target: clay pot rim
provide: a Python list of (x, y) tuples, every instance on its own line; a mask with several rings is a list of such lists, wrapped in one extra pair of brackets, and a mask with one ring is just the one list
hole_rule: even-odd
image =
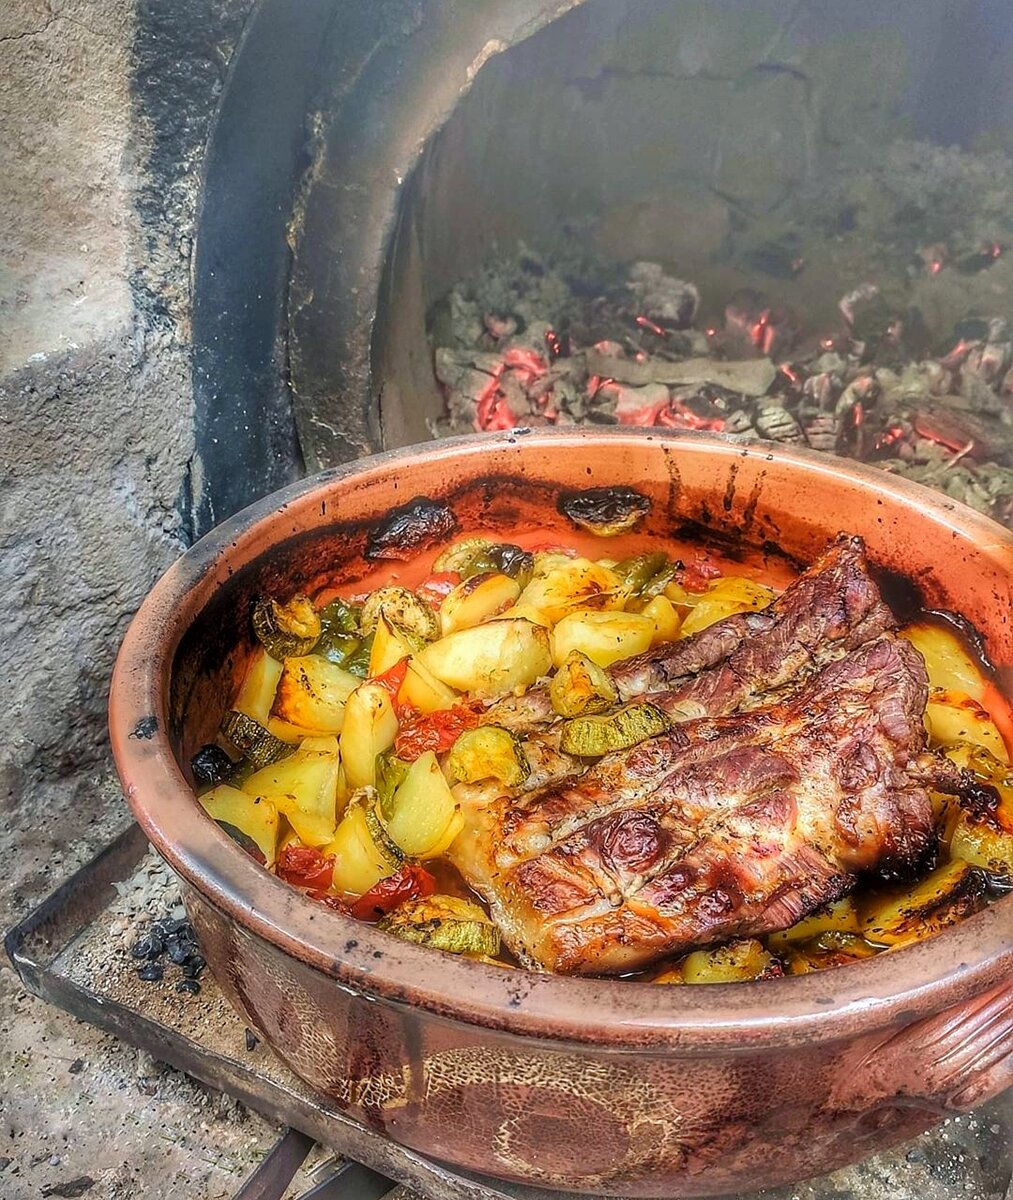
[(1008, 553), (1013, 576), (1013, 535), (996, 523), (928, 489), (873, 468), (807, 450), (785, 448), (706, 433), (583, 429), (561, 431), (523, 430), (459, 437), (387, 452), (324, 471), (265, 497), (214, 529), (186, 552), (158, 581), (129, 627), (116, 662), (110, 694), (110, 729), (113, 754), (125, 796), (151, 843), (188, 885), (246, 930), (331, 976), (342, 987), (460, 1021), (562, 1042), (603, 1044), (629, 1050), (663, 1046), (691, 1053), (833, 1041), (925, 1016), (985, 990), (1013, 975), (1012, 894), (929, 941), (833, 971), (761, 982), (675, 988), (617, 980), (567, 978), (492, 967), (411, 945), (315, 903), (263, 870), (201, 811), (174, 759), (166, 732), (169, 671), (179, 640), (201, 605), (192, 603), (195, 587), (250, 536), (251, 527), (336, 482), (383, 471), (419, 456), (457, 458), (550, 441), (561, 451), (587, 440), (662, 441), (687, 453), (706, 453), (722, 459), (754, 455), (825, 479), (859, 481), (874, 495), (898, 501), (966, 537)]

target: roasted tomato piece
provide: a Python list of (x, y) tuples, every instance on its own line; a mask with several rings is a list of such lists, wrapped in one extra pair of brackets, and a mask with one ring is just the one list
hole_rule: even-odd
[(365, 921), (375, 921), (388, 914), (406, 901), (431, 896), (436, 891), (436, 879), (426, 870), (416, 863), (404, 863), (396, 872), (381, 881), (351, 904), (349, 910), (352, 916)]
[(310, 890), (323, 891), (329, 888), (332, 882), (335, 859), (333, 855), (323, 856), (317, 848), (292, 844), (285, 847), (277, 857), (276, 872), (279, 877), (296, 886)]
[(721, 576), (723, 571), (704, 554), (693, 561), (685, 564), (681, 571), (676, 571), (676, 578), (687, 591), (697, 593), (706, 592), (710, 581)]
[(478, 713), (475, 707), (467, 705), (458, 706), (422, 715), (404, 724), (395, 741), (395, 750), (398, 757), (406, 761), (413, 761), (428, 750), (440, 754), (450, 749), (463, 731), (478, 726)]
[(419, 595), (433, 606), (437, 609), (446, 597), (461, 580), (461, 574), (456, 571), (435, 572), (422, 582), (416, 590)]
[(396, 706), (397, 697), (406, 675), (408, 666), (408, 658), (406, 657), (397, 662), (385, 672), (373, 678), (371, 682), (383, 687), (390, 695)]

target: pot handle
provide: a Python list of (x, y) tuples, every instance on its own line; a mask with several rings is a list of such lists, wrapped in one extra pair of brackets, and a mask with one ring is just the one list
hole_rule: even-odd
[(883, 1104), (909, 1103), (947, 1114), (969, 1110), (1013, 1086), (1013, 981), (1007, 982), (960, 1005), (904, 1027), (870, 1049), (863, 1048), (861, 1061), (847, 1064), (842, 1076), (844, 1090), (867, 1107), (871, 1093), (878, 1094)]

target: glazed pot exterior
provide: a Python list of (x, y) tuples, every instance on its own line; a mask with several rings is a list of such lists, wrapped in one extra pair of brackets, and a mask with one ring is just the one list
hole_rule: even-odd
[[(187, 907), (210, 965), (230, 1000), (299, 1076), (345, 1111), (404, 1145), (471, 1171), (549, 1188), (641, 1197), (723, 1195), (762, 1180), (765, 1187), (832, 1170), (925, 1130), (949, 1112), (973, 1105), (1003, 1082), (998, 1075), (982, 1089), (988, 1044), (997, 1031), (1010, 1047), (1013, 995), (1004, 986), (925, 1022), (832, 1043), (799, 1046), (791, 1052), (759, 1046), (702, 1055), (689, 1048), (623, 1055), (610, 1047), (550, 1043), (434, 1016), (408, 1004), (377, 1004), (363, 995), (336, 989), (331, 978), (248, 932), (188, 888)], [(957, 1071), (940, 1061), (956, 1051), (960, 1057)]]
[(118, 663), (110, 708), (114, 750), (128, 801), (156, 847), (182, 875), (186, 902), (209, 965), (232, 1002), (301, 1078), (365, 1124), (422, 1153), (474, 1172), (549, 1188), (611, 1195), (696, 1197), (789, 1182), (852, 1162), (925, 1129), (947, 1113), (975, 1105), (1013, 1082), (1013, 897), (1002, 900), (936, 939), (850, 967), (799, 978), (694, 988), (532, 975), (439, 955), (322, 908), (257, 867), (198, 809), (180, 765), (216, 728), (249, 652), (248, 605), (257, 592), (313, 594), (371, 572), (362, 555), (391, 509), (421, 496), (446, 505), (461, 532), (541, 527), (568, 530), (557, 506), (561, 492), (620, 484), (635, 487), (652, 501), (643, 532), (684, 536), (696, 525), (754, 545), (775, 545), (804, 563), (841, 529), (865, 536), (872, 560), (926, 607), (959, 611), (976, 624), (1002, 680), (1013, 663), (1013, 538), (998, 526), (927, 491), (833, 459), (695, 435), (517, 432), (381, 456), (298, 485), (240, 515), (196, 546), (158, 586), (132, 627)]

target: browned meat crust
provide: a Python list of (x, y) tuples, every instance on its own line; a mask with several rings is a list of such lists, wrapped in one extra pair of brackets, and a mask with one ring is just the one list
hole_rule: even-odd
[[(689, 638), (661, 646), (615, 665), (610, 672), (624, 701), (651, 693), (650, 698), (677, 719), (734, 712), (755, 698), (804, 676), (819, 666), (894, 627), (894, 619), (869, 574), (862, 540), (842, 534), (826, 552), (766, 609), (730, 616)], [(547, 688), (535, 688), (521, 697), (503, 700), (488, 709), (486, 720), (523, 732), (554, 719)]]
[[(857, 872), (915, 864), (932, 842), (932, 809), (921, 781), (932, 773), (925, 765), (923, 715), (927, 691), (924, 662), (911, 646), (886, 634), (825, 667), (789, 698), (737, 715), (688, 721), (626, 753), (606, 757), (585, 774), (516, 798), (472, 795), (465, 803), (467, 826), (451, 851), (460, 870), (487, 900), (509, 946), (526, 961), (557, 972), (614, 974), (634, 970), (689, 947), (782, 929), (851, 888)], [(842, 642), (859, 627), (841, 608)], [(861, 611), (882, 621), (878, 596)], [(798, 645), (807, 639), (795, 628)]]

